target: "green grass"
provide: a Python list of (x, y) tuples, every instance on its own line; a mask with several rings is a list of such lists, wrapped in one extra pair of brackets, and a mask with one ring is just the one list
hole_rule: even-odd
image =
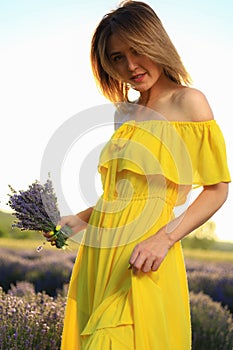
[[(224, 261), (233, 262), (233, 251), (211, 250), (194, 249), (190, 249), (184, 248), (184, 254), (185, 258), (194, 259), (209, 261)], [(34, 250), (44, 242), (44, 238), (38, 234), (38, 239), (22, 239), (4, 238), (0, 238), (0, 247), (3, 247), (17, 249), (30, 249)], [(77, 250), (78, 244), (69, 239), (68, 243), (71, 250)], [(53, 247), (48, 243), (45, 243), (44, 249), (57, 249)]]
[[(35, 249), (44, 242), (44, 238), (42, 236), (40, 240), (40, 238), (36, 239), (25, 239), (7, 238), (0, 238), (0, 247), (10, 248), (19, 249)], [(46, 244), (46, 248), (54, 248), (50, 246), (52, 245)]]
[(184, 249), (184, 254), (185, 258), (193, 259), (197, 260), (214, 261), (220, 261), (233, 262), (233, 252), (231, 251), (212, 250), (192, 249)]
[[(6, 238), (0, 238), (0, 247), (16, 249), (23, 249), (36, 250), (38, 246), (42, 245), (45, 240), (45, 239), (41, 234), (41, 238), (39, 238), (40, 236), (38, 233), (38, 239), (26, 239)], [(68, 241), (69, 250), (76, 251), (78, 247), (78, 244), (71, 240)], [(43, 249), (53, 249), (51, 250), (57, 249), (56, 247), (52, 246), (47, 242), (46, 243)]]
[(3, 238), (8, 238), (6, 237), (13, 238), (17, 238), (23, 239), (30, 235), (31, 239), (37, 238), (38, 232), (34, 231), (22, 231), (18, 228), (14, 227), (11, 226), (17, 221), (15, 217), (12, 213), (3, 211), (0, 210), (0, 237)]

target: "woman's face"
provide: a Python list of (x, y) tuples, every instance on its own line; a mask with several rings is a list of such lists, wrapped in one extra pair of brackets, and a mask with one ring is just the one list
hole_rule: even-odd
[(157, 83), (163, 71), (162, 67), (154, 62), (146, 56), (139, 54), (132, 48), (127, 44), (116, 34), (112, 34), (109, 39), (107, 49), (110, 60), (114, 69), (119, 76), (121, 81), (132, 85), (134, 89), (138, 90), (139, 92), (143, 92), (148, 90)]

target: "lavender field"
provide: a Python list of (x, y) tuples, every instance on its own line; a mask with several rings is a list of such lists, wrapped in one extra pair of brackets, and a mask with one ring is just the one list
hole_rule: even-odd
[[(76, 255), (76, 251), (62, 251), (55, 249), (45, 249), (38, 253), (33, 248), (17, 249), (9, 247), (0, 247), (0, 350), (7, 350), (54, 350), (59, 349), (60, 345), (63, 320), (66, 300), (67, 288), (72, 268)], [(193, 350), (233, 350), (233, 276), (232, 261), (212, 261), (189, 258), (185, 257), (190, 291), (193, 337)]]

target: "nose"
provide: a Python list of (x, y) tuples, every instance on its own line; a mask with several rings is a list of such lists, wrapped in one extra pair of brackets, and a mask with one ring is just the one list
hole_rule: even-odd
[(128, 70), (130, 71), (134, 71), (138, 66), (137, 62), (135, 57), (131, 56), (128, 56), (127, 59)]

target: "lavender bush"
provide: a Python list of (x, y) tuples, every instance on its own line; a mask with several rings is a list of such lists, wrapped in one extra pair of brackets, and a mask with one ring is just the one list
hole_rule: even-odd
[[(54, 350), (59, 349), (65, 303), (65, 296), (68, 290), (64, 290), (68, 283), (77, 252), (73, 252), (57, 250), (44, 250), (39, 254), (32, 250), (15, 250), (8, 248), (0, 248), (0, 283), (8, 293), (0, 292), (0, 349), (23, 350), (27, 349), (31, 350), (42, 349)], [(191, 291), (190, 295), (193, 336), (193, 350), (232, 350), (233, 332), (232, 318), (229, 310), (202, 293), (195, 294)], [(222, 262), (208, 262), (191, 260), (186, 260), (186, 266), (191, 290), (203, 290), (214, 297), (218, 297), (222, 304), (232, 305), (233, 297), (232, 282), (233, 278), (232, 271), (232, 263)], [(48, 295), (41, 291), (47, 291)]]
[(7, 292), (11, 284), (16, 284), (17, 281), (26, 281), (34, 284), (36, 292), (46, 291), (47, 294), (54, 296), (57, 294), (57, 290), (61, 290), (64, 284), (69, 282), (70, 277), (76, 254), (76, 252), (72, 252), (56, 250), (50, 250), (48, 255), (48, 250), (43, 250), (39, 254), (34, 251), (22, 250), (15, 250), (7, 248), (0, 248), (0, 284), (3, 288)]
[[(63, 323), (65, 304), (65, 298), (60, 296), (55, 299), (43, 293), (36, 294), (31, 291), (20, 297), (17, 294), (17, 287), (6, 295), (0, 287), (0, 349), (5, 350), (11, 349), (12, 350), (55, 350), (60, 348), (61, 338)], [(21, 285), (21, 294), (23, 290)], [(28, 291), (28, 285), (26, 290)]]
[(32, 296), (35, 292), (35, 288), (33, 284), (29, 282), (23, 281), (19, 281), (21, 282), (16, 282), (16, 285), (12, 284), (11, 283), (10, 289), (8, 292), (9, 295), (20, 297), (28, 296)]
[(221, 302), (223, 305), (227, 305), (233, 312), (233, 279), (232, 272), (230, 273), (225, 272), (221, 275), (216, 273), (214, 274), (209, 274), (204, 271), (200, 272), (193, 272), (189, 274), (189, 287), (192, 291), (197, 292), (201, 291), (211, 296), (213, 300)]
[[(61, 290), (63, 285), (68, 283), (77, 252), (65, 250), (48, 250), (44, 249), (39, 254), (32, 250), (15, 250), (8, 248), (0, 248), (0, 284), (6, 292), (9, 289), (11, 284), (16, 284), (17, 281), (27, 281), (34, 284), (36, 292), (46, 291), (46, 293), (52, 296), (56, 296), (57, 290)], [(226, 262), (207, 262), (192, 260), (186, 260), (186, 265), (189, 284), (189, 288), (197, 294), (200, 290), (211, 296), (213, 300), (221, 302), (224, 305), (228, 305), (229, 309), (233, 312), (233, 274), (232, 263)]]
[[(0, 287), (0, 349), (5, 350), (59, 350), (60, 348), (66, 297), (59, 295), (55, 298), (50, 297), (44, 293), (39, 293), (35, 294), (33, 284), (21, 282), (11, 287), (7, 295)], [(231, 350), (233, 345), (233, 322), (230, 312), (219, 303), (212, 301), (210, 297), (201, 293), (195, 294), (191, 292), (190, 296), (192, 323), (193, 350)]]
[(186, 263), (187, 267), (187, 271), (190, 290), (196, 293), (202, 292), (210, 296), (215, 301), (221, 302), (223, 306), (227, 306), (233, 313), (233, 267), (232, 263), (222, 262), (222, 263), (194, 261), (190, 261)]
[(29, 186), (28, 190), (24, 191), (21, 190), (17, 193), (9, 184), (9, 187), (12, 193), (9, 197), (8, 205), (13, 209), (13, 213), (18, 220), (12, 226), (19, 228), (23, 231), (26, 230), (41, 231), (48, 234), (47, 240), (51, 242), (52, 245), (56, 245), (57, 248), (63, 248), (67, 245), (66, 241), (70, 232), (68, 227), (61, 228), (57, 223), (60, 219), (60, 214), (57, 203), (57, 199), (52, 184), (52, 182), (49, 178), (46, 183), (43, 185), (36, 181)]
[(230, 312), (227, 308), (223, 308), (220, 303), (214, 301), (208, 296), (202, 293), (194, 294), (192, 291), (190, 294), (192, 327), (193, 331), (192, 334), (193, 350), (231, 350), (233, 347), (233, 321), (232, 316)]

